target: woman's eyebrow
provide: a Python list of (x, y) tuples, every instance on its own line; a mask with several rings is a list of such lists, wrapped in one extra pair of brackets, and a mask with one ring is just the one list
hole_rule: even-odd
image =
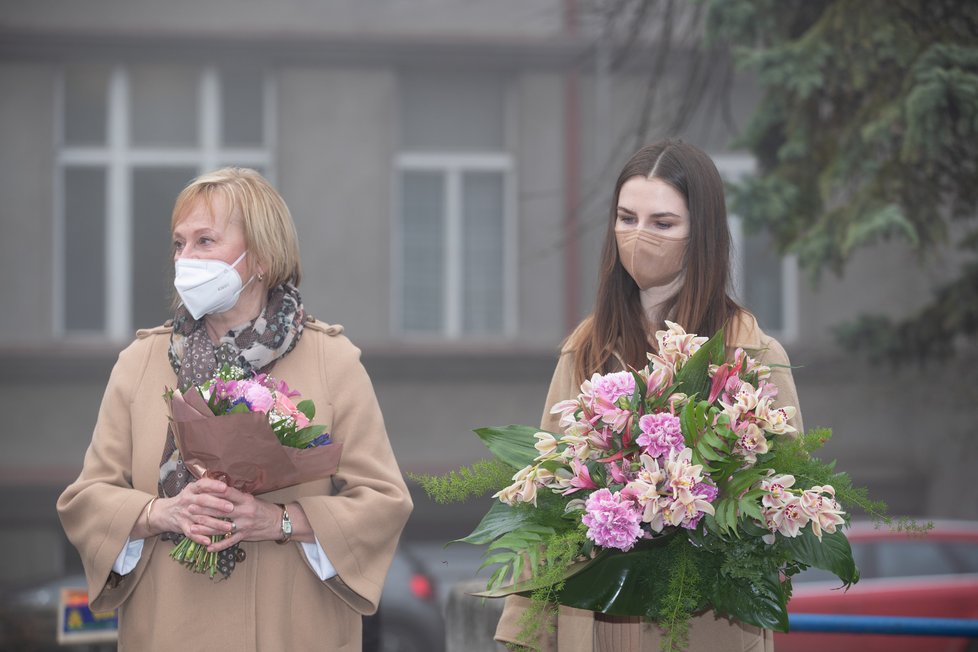
[[(187, 235), (191, 238), (204, 234), (217, 234), (217, 231), (212, 227), (200, 227), (193, 230)], [(174, 237), (180, 235), (176, 229), (173, 234)]]
[[(659, 212), (651, 213), (650, 216), (654, 218), (668, 217), (681, 218), (679, 214), (674, 213), (670, 211), (661, 211)], [(618, 213), (622, 213), (631, 216), (637, 216), (637, 213), (631, 210), (620, 206), (616, 209)]]

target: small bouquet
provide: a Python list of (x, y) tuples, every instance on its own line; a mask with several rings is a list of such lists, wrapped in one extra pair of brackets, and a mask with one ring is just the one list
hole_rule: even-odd
[[(241, 368), (225, 366), (211, 379), (184, 392), (167, 389), (165, 396), (170, 408), (170, 421), (177, 447), (187, 468), (196, 478), (207, 477), (219, 479), (241, 491), (258, 494), (333, 475), (338, 466), (343, 444), (332, 442), (327, 426), (310, 423), (317, 413), (312, 400), (292, 401), (300, 392), (291, 390), (285, 382), (263, 373), (247, 377)], [(213, 578), (217, 569), (217, 553), (208, 553), (205, 547), (184, 537), (171, 552), (171, 557), (196, 572), (206, 572)]]
[(868, 501), (863, 490), (853, 488), (847, 476), (810, 455), (831, 436), (826, 428), (798, 436), (790, 423), (795, 407), (774, 405), (777, 389), (769, 380), (772, 371), (739, 349), (727, 363), (722, 330), (709, 339), (685, 332), (679, 325), (666, 321), (668, 329), (656, 334), (658, 349), (644, 369), (596, 375), (583, 383), (578, 397), (553, 405), (551, 413), (560, 415), (560, 433), (543, 432), (524, 425), (475, 430), (495, 457), (443, 477), (415, 476), (433, 499), (444, 502), (495, 489), (496, 502), (471, 534), (460, 541), (488, 546), (484, 566), (496, 566), (483, 596), (496, 597), (519, 592), (532, 598), (524, 623), (523, 639), (531, 639), (555, 603), (604, 613), (653, 619), (664, 632), (663, 649), (676, 649), (685, 643), (691, 614), (708, 609), (763, 628), (787, 631), (791, 577), (810, 566), (832, 571), (847, 588), (859, 578), (843, 529), (850, 519), (841, 502), (857, 504), (882, 518), (886, 506)]

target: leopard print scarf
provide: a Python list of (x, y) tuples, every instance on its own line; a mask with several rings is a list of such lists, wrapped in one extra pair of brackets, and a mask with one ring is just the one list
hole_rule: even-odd
[[(178, 378), (178, 386), (183, 392), (192, 386), (204, 383), (225, 365), (239, 366), (246, 374), (267, 372), (276, 361), (291, 352), (301, 335), (306, 315), (296, 286), (284, 284), (271, 289), (264, 309), (255, 320), (231, 330), (214, 346), (207, 333), (202, 320), (194, 320), (184, 306), (180, 306), (174, 318), (169, 351), (169, 360)], [(195, 479), (188, 471), (176, 446), (173, 431), (169, 427), (160, 466), (158, 493), (159, 497), (173, 497)], [(241, 558), (235, 545), (219, 554), (218, 569), (224, 577), (229, 576), (235, 565)], [(178, 533), (165, 533), (162, 538), (179, 541), (183, 535)]]

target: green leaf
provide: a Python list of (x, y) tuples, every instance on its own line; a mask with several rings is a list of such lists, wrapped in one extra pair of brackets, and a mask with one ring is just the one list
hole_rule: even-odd
[(732, 498), (725, 498), (718, 501), (714, 504), (716, 522), (722, 531), (729, 531), (736, 525), (736, 500)]
[(529, 426), (517, 425), (510, 426), (481, 428), (474, 431), (493, 454), (503, 462), (517, 469), (521, 469), (534, 463), (534, 459), (540, 454), (534, 446), (536, 440), (533, 436), (541, 430)]
[(717, 449), (726, 451), (726, 442), (721, 439), (711, 428), (706, 428), (703, 432), (702, 441)]
[(314, 440), (326, 431), (326, 426), (320, 425), (311, 425), (297, 431), (289, 437), (290, 442), (289, 445), (296, 448), (304, 448)]
[(632, 404), (637, 406), (647, 391), (647, 386), (641, 375), (634, 371), (631, 372), (635, 382), (635, 391), (632, 397)]
[(813, 533), (810, 526), (806, 526), (797, 537), (778, 537), (781, 542), (794, 556), (798, 561), (833, 573), (842, 580), (846, 587), (858, 581), (859, 574), (852, 556), (852, 550), (847, 538), (841, 528), (830, 534), (823, 531), (821, 542)]
[(306, 416), (310, 421), (315, 417), (316, 409), (313, 400), (306, 399), (299, 402), (295, 407)]
[(529, 510), (523, 509), (515, 509), (496, 500), (492, 506), (482, 519), (473, 532), (463, 538), (454, 541), (480, 545), (486, 544), (506, 534), (522, 527), (524, 523), (532, 521), (536, 516)]
[[(526, 593), (545, 585), (547, 583), (539, 578), (530, 578), (501, 587), (488, 582), (486, 591), (477, 592), (472, 594), (478, 597), (491, 597), (496, 598), (519, 593)], [(595, 560), (589, 560), (584, 562), (578, 562), (571, 565), (562, 571), (561, 576), (566, 579), (573, 576), (587, 568)], [(502, 569), (497, 569), (494, 574), (499, 573)]]
[(716, 610), (729, 615), (738, 620), (763, 628), (783, 632), (788, 631), (787, 596), (777, 571), (764, 575), (763, 580), (751, 582), (745, 580), (741, 583), (732, 581), (728, 578), (716, 584), (716, 589), (713, 593), (713, 603)]
[[(685, 536), (681, 532), (660, 539), (640, 542), (630, 552), (602, 551), (584, 567), (579, 569), (565, 581), (564, 587), (559, 596), (559, 603), (577, 608), (595, 611), (613, 615), (645, 616), (645, 610), (650, 601), (649, 589), (662, 591), (668, 576), (668, 565), (657, 564), (673, 536)], [(649, 577), (650, 572), (657, 573), (661, 578)], [(683, 540), (682, 545), (689, 545)]]
[(764, 522), (764, 517), (760, 507), (754, 498), (747, 494), (738, 501), (738, 508), (740, 513), (751, 517), (759, 521)]
[(504, 581), (509, 566), (501, 565), (492, 573), (487, 583), (487, 591), (492, 591)]
[(726, 456), (720, 454), (714, 451), (710, 445), (704, 441), (701, 441), (696, 447), (696, 451), (704, 458), (713, 461), (721, 462), (726, 460)]
[(702, 399), (709, 395), (710, 381), (708, 372), (710, 364), (719, 364), (723, 362), (725, 354), (723, 329), (720, 329), (695, 353), (686, 361), (676, 375), (678, 391), (686, 394), (691, 397), (697, 395)]
[(735, 473), (725, 485), (724, 490), (732, 496), (737, 497), (751, 486), (764, 475), (764, 471), (759, 469), (747, 469)]
[(688, 448), (695, 448), (698, 437), (698, 429), (695, 417), (695, 409), (694, 402), (690, 401), (685, 404), (680, 413), (680, 424), (683, 435), (685, 444)]

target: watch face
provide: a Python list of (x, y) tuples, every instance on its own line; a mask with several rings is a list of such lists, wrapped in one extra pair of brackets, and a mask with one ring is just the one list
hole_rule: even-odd
[(282, 528), (283, 532), (287, 535), (292, 533), (292, 526), (291, 521), (285, 520), (287, 521), (283, 521)]

